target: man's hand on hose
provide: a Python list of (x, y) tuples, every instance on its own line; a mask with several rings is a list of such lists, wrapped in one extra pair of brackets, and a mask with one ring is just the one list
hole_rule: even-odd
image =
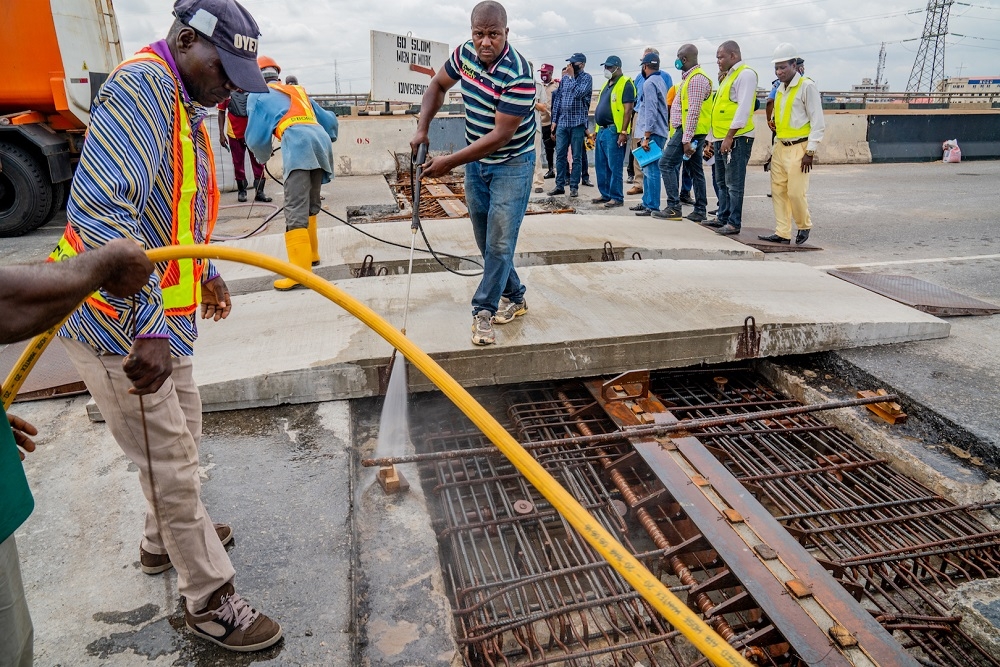
[(34, 426), (22, 419), (8, 413), (7, 418), (12, 429), (15, 442), (19, 449), (18, 453), (22, 462), (25, 458), (24, 452), (31, 452), (35, 451), (35, 444), (29, 436), (34, 436), (38, 434), (37, 430)]
[(429, 144), (429, 140), (427, 132), (418, 128), (418, 129), (410, 141), (411, 153), (411, 157), (415, 159), (421, 144)]
[(449, 163), (448, 156), (438, 156), (434, 157), (428, 157), (422, 168), (422, 177), (429, 178), (438, 178), (448, 173), (452, 168)]
[(122, 238), (113, 240), (101, 247), (91, 251), (95, 254), (99, 253), (104, 260), (107, 267), (106, 277), (102, 282), (101, 287), (111, 295), (122, 298), (128, 297), (138, 292), (145, 287), (154, 268), (140, 245), (132, 240)]
[(217, 321), (227, 318), (231, 310), (230, 292), (221, 276), (217, 276), (212, 280), (202, 285), (201, 319), (210, 319)]
[(129, 394), (142, 395), (154, 393), (159, 389), (172, 372), (172, 363), (170, 353), (170, 338), (141, 338), (134, 341), (130, 353), (124, 360), (122, 366), (127, 377), (132, 381), (133, 387), (129, 389)]

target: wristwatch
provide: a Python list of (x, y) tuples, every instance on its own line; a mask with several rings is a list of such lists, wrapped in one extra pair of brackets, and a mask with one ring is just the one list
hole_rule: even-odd
[(805, 155), (809, 157), (813, 157), (815, 155), (815, 151), (813, 150), (806, 150), (805, 153)]

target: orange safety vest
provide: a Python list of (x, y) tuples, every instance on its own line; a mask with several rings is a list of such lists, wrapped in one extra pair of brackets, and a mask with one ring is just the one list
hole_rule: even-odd
[[(175, 80), (175, 118), (172, 135), (173, 187), (171, 245), (195, 245), (194, 235), (196, 194), (198, 189), (196, 139), (192, 137), (190, 118), (181, 100), (180, 84)], [(196, 311), (201, 300), (201, 278), (206, 263), (199, 259), (181, 259), (168, 261), (160, 276), (160, 285), (164, 311), (166, 316), (186, 316)], [(206, 139), (208, 163), (206, 203), (208, 216), (205, 242), (210, 239), (218, 214), (219, 194), (215, 174), (215, 162), (206, 127), (203, 123), (200, 128)], [(49, 257), (49, 261), (59, 261), (75, 256), (84, 251), (83, 243), (69, 221), (62, 239)], [(122, 63), (118, 67), (134, 62), (145, 61), (157, 62), (173, 75), (169, 65), (149, 48), (145, 48)], [(119, 318), (114, 308), (98, 291), (86, 300), (88, 305), (110, 317)]]
[(318, 124), (315, 114), (308, 96), (303, 87), (296, 85), (290, 85), (273, 82), (268, 84), (269, 87), (287, 95), (290, 99), (289, 109), (278, 123), (274, 131), (274, 136), (280, 140), (285, 130), (290, 126), (296, 124)]

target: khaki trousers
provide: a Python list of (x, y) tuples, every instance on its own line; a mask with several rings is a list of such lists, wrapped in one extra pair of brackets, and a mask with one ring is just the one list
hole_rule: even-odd
[[(151, 553), (169, 555), (178, 575), (178, 590), (186, 598), (188, 609), (193, 612), (204, 610), (212, 593), (235, 577), (235, 571), (200, 498), (199, 447), (202, 429), (201, 397), (193, 379), (191, 357), (175, 358), (171, 375), (157, 392), (143, 397), (148, 435), (152, 477), (147, 461), (139, 397), (127, 393), (131, 384), (122, 369), (123, 356), (97, 354), (90, 346), (71, 339), (61, 338), (69, 357), (85, 382), (122, 451), (138, 467), (141, 487), (148, 503), (141, 547)], [(156, 494), (155, 507), (152, 492), (154, 482)]]
[(786, 239), (791, 239), (792, 234), (791, 230), (793, 219), (798, 229), (803, 230), (812, 228), (811, 220), (808, 208), (807, 195), (810, 174), (801, 172), (801, 161), (805, 154), (807, 142), (803, 142), (787, 147), (779, 140), (774, 144), (770, 168), (771, 179), (772, 199), (776, 222), (775, 234)]
[(31, 667), (33, 660), (33, 628), (25, 598), (15, 538), (12, 534), (0, 544), (0, 667)]

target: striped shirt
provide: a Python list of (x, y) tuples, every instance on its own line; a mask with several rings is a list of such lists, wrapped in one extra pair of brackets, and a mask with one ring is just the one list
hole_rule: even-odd
[(479, 161), (488, 164), (496, 164), (533, 151), (536, 128), (534, 110), (535, 88), (531, 68), (527, 60), (507, 44), (502, 54), (487, 68), (479, 61), (473, 42), (470, 40), (455, 50), (445, 65), (445, 73), (454, 80), (461, 80), (461, 88), (466, 115), (466, 140), (469, 145), (494, 130), (496, 112), (521, 117), (521, 121), (512, 138), (506, 145)]
[[(146, 249), (172, 245), (173, 161), (172, 157), (175, 87), (181, 80), (164, 41), (150, 45), (170, 65), (172, 73), (153, 61), (139, 61), (122, 66), (107, 79), (94, 101), (91, 112), (91, 123), (72, 185), (66, 215), (86, 249), (99, 247), (116, 238), (133, 238)], [(58, 335), (78, 340), (105, 354), (127, 355), (133, 342), (133, 325), (139, 338), (170, 338), (172, 356), (191, 356), (197, 333), (195, 315), (166, 317), (164, 313), (159, 282), (167, 264), (159, 264), (132, 309), (132, 299), (121, 299), (102, 292), (103, 297), (115, 308), (118, 318), (113, 318), (85, 304), (72, 315)], [(210, 111), (190, 100), (181, 82), (182, 99), (196, 134), (198, 194), (195, 199), (195, 242), (204, 244), (206, 237), (208, 172), (210, 143), (198, 129)], [(202, 277), (205, 283), (219, 274), (209, 262)]]

